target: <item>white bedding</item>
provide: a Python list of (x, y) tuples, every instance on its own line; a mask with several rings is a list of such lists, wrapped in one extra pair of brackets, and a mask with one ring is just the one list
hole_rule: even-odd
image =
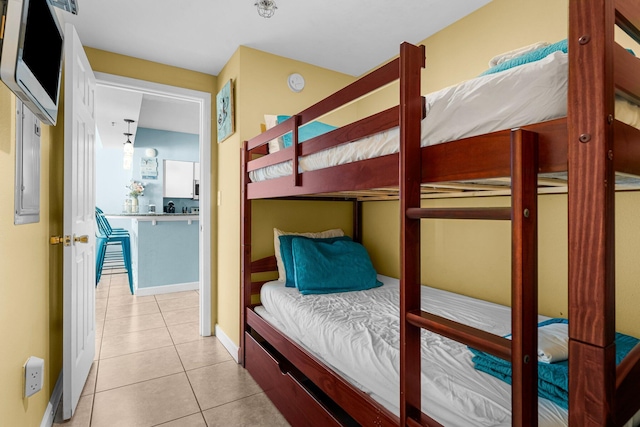
[[(370, 290), (335, 294), (302, 296), (295, 288), (286, 288), (282, 282), (269, 282), (261, 288), (261, 305), (255, 311), (277, 328), (317, 356), (353, 384), (369, 394), (392, 412), (399, 416), (399, 351), (398, 280), (378, 275), (384, 286)], [(511, 389), (508, 384), (474, 369), (467, 346), (424, 330), (422, 336), (422, 410), (445, 426), (511, 426)], [(503, 306), (423, 286), (421, 304), (425, 310), (501, 336), (510, 333), (510, 308)], [(539, 398), (539, 423), (541, 427), (567, 425), (567, 411), (547, 400)]]
[[(433, 93), (426, 96), (427, 115), (423, 121), (421, 146), (426, 146), (563, 117), (567, 114), (567, 83), (568, 55), (561, 52), (556, 52), (541, 60), (516, 67), (506, 71), (479, 77)], [(398, 127), (375, 135), (300, 158), (299, 171), (304, 172), (395, 153), (398, 151)], [(290, 175), (292, 170), (292, 162), (288, 161), (250, 172), (250, 179), (254, 182)], [(616, 118), (640, 129), (640, 108), (622, 99), (616, 99)]]

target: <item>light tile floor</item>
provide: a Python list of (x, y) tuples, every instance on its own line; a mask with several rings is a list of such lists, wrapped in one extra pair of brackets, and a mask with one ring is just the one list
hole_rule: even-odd
[(197, 290), (143, 297), (130, 295), (125, 275), (104, 275), (96, 291), (96, 357), (75, 413), (71, 420), (64, 422), (59, 407), (54, 423), (54, 427), (119, 427), (150, 426), (177, 427), (251, 426), (289, 426), (286, 421), (246, 371), (236, 363), (216, 338), (199, 336)]

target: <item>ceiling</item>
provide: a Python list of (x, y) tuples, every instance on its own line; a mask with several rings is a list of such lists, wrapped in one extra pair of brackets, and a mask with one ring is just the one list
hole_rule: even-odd
[[(404, 41), (417, 43), (491, 1), (489, 0), (374, 0), (361, 1), (335, 0), (316, 1), (302, 0), (276, 0), (278, 8), (273, 17), (266, 19), (259, 16), (254, 5), (255, 0), (172, 0), (78, 0), (78, 15), (60, 11), (58, 15), (62, 20), (73, 24), (85, 46), (217, 76), (226, 63), (241, 45), (355, 76), (361, 75), (398, 54), (398, 46)], [(173, 112), (169, 112), (171, 120), (159, 116), (160, 112), (172, 110), (171, 103), (144, 95), (138, 106), (141, 110), (138, 126), (170, 130), (177, 129), (184, 124)], [(115, 104), (131, 97), (118, 94), (110, 97)], [(147, 110), (158, 110), (153, 114), (147, 114)], [(129, 108), (117, 107), (121, 112)]]
[[(130, 140), (135, 144), (135, 137), (138, 127), (194, 134), (199, 133), (199, 104), (172, 98), (134, 91), (98, 85), (96, 91), (96, 112), (98, 135), (103, 147), (112, 148), (121, 148), (126, 139), (125, 132), (133, 134)], [(128, 126), (123, 119), (130, 119), (135, 121)]]

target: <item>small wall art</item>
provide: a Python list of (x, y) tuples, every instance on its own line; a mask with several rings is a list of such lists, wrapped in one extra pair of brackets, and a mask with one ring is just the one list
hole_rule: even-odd
[(234, 133), (234, 113), (233, 108), (234, 104), (233, 93), (233, 85), (232, 80), (229, 80), (222, 88), (216, 97), (217, 138), (218, 144)]
[(158, 175), (158, 166), (157, 159), (155, 158), (142, 157), (140, 163), (140, 173), (142, 179), (157, 179)]

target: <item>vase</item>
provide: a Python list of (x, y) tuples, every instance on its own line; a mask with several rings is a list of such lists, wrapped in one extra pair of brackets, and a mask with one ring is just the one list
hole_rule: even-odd
[(131, 212), (134, 213), (138, 213), (139, 211), (139, 209), (138, 198), (135, 197), (131, 199)]

